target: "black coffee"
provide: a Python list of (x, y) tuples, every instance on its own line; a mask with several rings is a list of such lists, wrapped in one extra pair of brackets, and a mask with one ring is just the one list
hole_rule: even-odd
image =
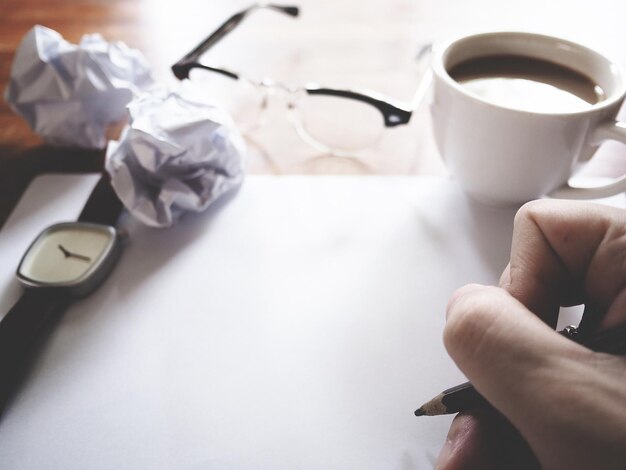
[(604, 99), (604, 91), (590, 78), (572, 69), (549, 61), (516, 55), (493, 55), (469, 59), (453, 66), (448, 72), (452, 78), (473, 93), (488, 101), (505, 106), (532, 111), (549, 112), (569, 112), (581, 110)]

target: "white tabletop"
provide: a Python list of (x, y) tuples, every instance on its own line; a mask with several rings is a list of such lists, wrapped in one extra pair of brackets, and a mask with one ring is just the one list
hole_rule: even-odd
[[(464, 379), (443, 349), (441, 338), (446, 300), (456, 288), (467, 282), (495, 283), (507, 261), (515, 209), (486, 207), (468, 200), (451, 181), (424, 177), (259, 177), (249, 177), (239, 192), (199, 215), (190, 215), (171, 230), (144, 228), (126, 217), (130, 240), (114, 273), (94, 295), (72, 305), (40, 350), (31, 371), (0, 421), (0, 468), (15, 469), (335, 469), (430, 469), (450, 424), (450, 417), (414, 418), (413, 410), (440, 390)], [(38, 231), (51, 222), (75, 219), (96, 177), (52, 175), (36, 180), (0, 234), (0, 308), (5, 313), (21, 293), (13, 272), (25, 248)]]

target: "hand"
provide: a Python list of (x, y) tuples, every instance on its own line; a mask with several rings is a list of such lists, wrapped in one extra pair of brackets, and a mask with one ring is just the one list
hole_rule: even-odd
[(455, 293), (448, 305), (444, 342), (449, 353), (476, 388), (495, 407), (458, 415), (454, 420), (436, 468), (444, 470), (540, 468), (551, 469), (624, 469), (626, 463), (626, 358), (593, 352), (563, 337), (554, 331), (560, 306), (586, 304), (581, 327), (588, 332), (626, 322), (626, 211), (585, 203), (545, 200), (527, 204), (518, 212), (515, 221), (510, 263), (501, 278), (500, 287), (466, 286)]

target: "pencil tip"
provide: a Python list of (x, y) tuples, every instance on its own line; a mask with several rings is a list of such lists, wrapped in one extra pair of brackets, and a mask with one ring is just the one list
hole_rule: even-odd
[(426, 411), (422, 408), (420, 407), (419, 409), (415, 410), (414, 414), (416, 415), (414, 416), (422, 416), (426, 414)]

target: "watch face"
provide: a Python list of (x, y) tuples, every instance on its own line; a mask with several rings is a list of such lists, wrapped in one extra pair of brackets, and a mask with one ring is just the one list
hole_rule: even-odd
[(87, 292), (103, 279), (113, 266), (118, 244), (118, 238), (115, 229), (109, 226), (79, 222), (56, 224), (43, 231), (35, 240), (25, 254), (17, 270), (18, 279), (29, 287), (65, 287), (75, 291), (79, 294)]

